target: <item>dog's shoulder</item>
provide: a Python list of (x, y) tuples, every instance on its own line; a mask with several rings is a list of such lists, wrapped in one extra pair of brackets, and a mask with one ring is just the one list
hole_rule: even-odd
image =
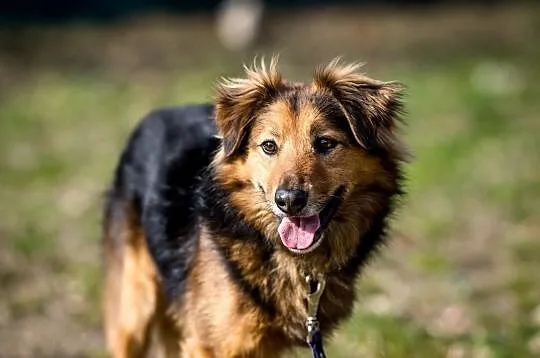
[(211, 154), (217, 146), (215, 138), (216, 129), (213, 118), (214, 105), (192, 105), (177, 107), (168, 107), (155, 110), (144, 117), (133, 131), (123, 152), (116, 172), (114, 187), (122, 188), (127, 195), (126, 188), (131, 195), (143, 197), (146, 192), (162, 185), (187, 183), (190, 177), (195, 176), (208, 162)]
[(205, 149), (211, 145), (211, 139), (216, 134), (216, 130), (213, 118), (214, 109), (214, 105), (190, 105), (178, 107), (169, 107), (158, 109), (145, 116), (135, 130), (131, 140), (139, 143), (133, 143), (133, 149), (141, 152), (141, 156), (145, 156), (160, 155), (160, 160), (166, 164), (175, 164), (175, 161), (183, 158), (186, 154)]

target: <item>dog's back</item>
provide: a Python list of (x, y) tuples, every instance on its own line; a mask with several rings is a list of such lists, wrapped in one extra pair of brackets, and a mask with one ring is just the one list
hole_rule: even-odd
[[(212, 105), (195, 105), (162, 109), (151, 113), (141, 122), (131, 136), (118, 164), (113, 182), (109, 190), (105, 207), (104, 230), (104, 242), (107, 274), (105, 303), (106, 333), (110, 352), (114, 357), (140, 356), (142, 352), (147, 351), (153, 340), (160, 339), (154, 346), (174, 350), (177, 343), (167, 339), (167, 333), (174, 331), (173, 325), (168, 326), (165, 314), (164, 293), (175, 296), (181, 292), (191, 257), (196, 245), (196, 222), (197, 182), (203, 170), (208, 166), (211, 154), (215, 149), (215, 125), (212, 118), (214, 109)], [(158, 245), (147, 242), (146, 238), (162, 241)], [(160, 278), (157, 272), (168, 272), (169, 276)], [(163, 217), (172, 219), (163, 222)], [(175, 238), (173, 243), (166, 238)]]

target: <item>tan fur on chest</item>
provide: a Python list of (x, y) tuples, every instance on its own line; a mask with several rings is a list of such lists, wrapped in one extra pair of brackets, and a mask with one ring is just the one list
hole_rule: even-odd
[[(307, 310), (306, 306), (307, 290), (304, 272), (286, 255), (277, 254), (269, 259), (274, 261), (275, 272), (266, 271), (263, 264), (257, 261), (258, 255), (256, 247), (240, 244), (229, 249), (234, 253), (229, 258), (242, 268), (247, 282), (262, 289), (262, 294), (276, 306), (272, 316), (255, 305), (249, 296), (244, 294), (226, 272), (214, 242), (221, 240), (203, 235), (196, 261), (190, 278), (188, 293), (182, 310), (183, 340), (190, 349), (197, 345), (201, 350), (214, 351), (217, 356), (230, 357), (242, 356), (253, 357), (277, 357), (279, 351), (288, 349), (303, 343), (306, 335), (306, 325)], [(344, 282), (337, 276), (330, 276), (321, 302), (320, 313), (323, 325), (347, 315), (351, 310), (354, 297), (352, 282)], [(212, 347), (205, 347), (205, 342), (212, 342)]]
[[(228, 275), (212, 240), (203, 234), (201, 238), (201, 243), (188, 284), (188, 293), (185, 298), (185, 302), (181, 310), (183, 333), (182, 341), (186, 351), (190, 351), (194, 349), (212, 353), (211, 357), (268, 357), (285, 348), (284, 343), (267, 338), (272, 336), (271, 332), (277, 330), (276, 323), (281, 324), (282, 320), (271, 319), (257, 307), (238, 288)], [(254, 266), (251, 280), (257, 280), (262, 284), (266, 276), (258, 276)], [(248, 257), (250, 252), (243, 252), (244, 257)], [(236, 259), (242, 259), (237, 256), (232, 256)], [(301, 300), (296, 301), (301, 304)]]

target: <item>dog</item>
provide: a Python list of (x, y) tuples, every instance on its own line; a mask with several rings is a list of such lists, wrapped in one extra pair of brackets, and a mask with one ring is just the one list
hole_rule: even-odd
[(277, 357), (296, 347), (306, 347), (306, 319), (308, 315), (306, 277), (323, 277), (326, 283), (318, 308), (319, 329), (323, 336), (329, 336), (339, 323), (350, 316), (355, 298), (355, 283), (363, 267), (385, 240), (389, 220), (403, 191), (403, 166), (407, 158), (407, 151), (400, 137), (403, 86), (395, 82), (380, 82), (359, 73), (359, 66), (335, 60), (317, 69), (310, 83), (288, 82), (278, 72), (276, 59), (267, 65), (263, 62), (245, 68), (245, 78), (222, 79), (216, 86), (215, 103), (159, 109), (145, 117), (132, 134), (120, 158), (105, 204), (103, 229), (106, 272), (104, 302), (104, 322), (108, 349), (112, 357)]

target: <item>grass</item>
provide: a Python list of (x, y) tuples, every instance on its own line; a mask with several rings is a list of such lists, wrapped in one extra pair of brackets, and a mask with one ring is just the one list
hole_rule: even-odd
[[(409, 195), (395, 220), (392, 244), (374, 261), (359, 285), (360, 299), (353, 318), (342, 326), (327, 348), (331, 357), (494, 357), (534, 357), (540, 355), (540, 288), (538, 281), (540, 246), (540, 119), (539, 54), (522, 38), (539, 33), (531, 20), (528, 9), (515, 8), (498, 10), (520, 20), (508, 25), (515, 39), (496, 48), (472, 46), (475, 42), (451, 44), (457, 52), (448, 57), (444, 44), (432, 43), (432, 52), (402, 51), (378, 54), (371, 72), (384, 79), (397, 79), (407, 84), (408, 125), (403, 130), (416, 158), (407, 170)], [(89, 67), (73, 65), (67, 69), (43, 59), (35, 60), (27, 70), (14, 65), (9, 90), (0, 87), (0, 198), (2, 209), (0, 228), (0, 343), (6, 356), (103, 356), (99, 301), (101, 280), (99, 239), (101, 195), (107, 184), (125, 138), (138, 119), (151, 109), (163, 105), (210, 100), (212, 81), (223, 74), (239, 74), (239, 56), (220, 52), (209, 45), (194, 55), (204, 59), (195, 64), (185, 59), (185, 53), (172, 53), (179, 62), (178, 67), (140, 65), (130, 72), (121, 67), (123, 58), (97, 60)], [(302, 77), (315, 62), (308, 54), (312, 45), (303, 43), (281, 58), (287, 73)], [(123, 44), (121, 37), (114, 37), (123, 27), (95, 28), (74, 28), (74, 36), (60, 38), (64, 46), (101, 30), (111, 34), (106, 46)], [(383, 13), (376, 16), (410, 24), (404, 38), (414, 39), (418, 30), (415, 14), (396, 15)], [(286, 33), (259, 48), (267, 53), (286, 45)], [(434, 10), (432, 28), (446, 36), (437, 19), (463, 16)], [(343, 48), (350, 46), (354, 58), (362, 54), (351, 39), (340, 39)], [(142, 24), (127, 26), (134, 33), (162, 27)], [(430, 48), (429, 39), (419, 38), (415, 48)], [(56, 36), (58, 29), (53, 29), (38, 36)], [(140, 48), (132, 44), (128, 54), (137, 54)], [(6, 53), (0, 59), (8, 63)], [(496, 9), (491, 18), (498, 18)]]

